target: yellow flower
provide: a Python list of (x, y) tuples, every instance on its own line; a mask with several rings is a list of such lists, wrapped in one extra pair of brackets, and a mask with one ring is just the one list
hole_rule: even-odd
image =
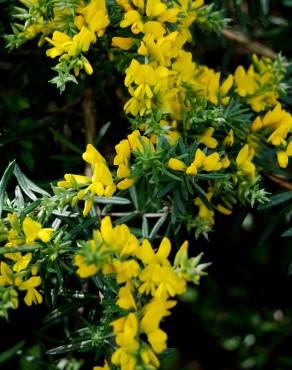
[(110, 370), (110, 368), (107, 361), (105, 359), (105, 362), (103, 366), (96, 366), (92, 369), (95, 370)]
[(119, 291), (118, 296), (119, 298), (116, 303), (119, 307), (125, 310), (131, 309), (132, 308), (136, 309), (137, 307), (133, 296), (129, 284), (126, 284), (126, 285), (120, 288)]
[(174, 262), (174, 267), (179, 266), (188, 258), (188, 245), (189, 245), (188, 241), (185, 241), (181, 246), (177, 253), (176, 254)]
[(140, 325), (141, 331), (147, 335), (147, 339), (153, 349), (156, 353), (160, 353), (166, 349), (166, 343), (167, 337), (166, 333), (159, 328), (159, 325), (163, 317), (170, 315), (169, 309), (176, 305), (176, 301), (168, 301), (163, 299), (155, 298), (147, 304), (142, 308), (143, 316), (141, 320)]
[(26, 237), (26, 244), (33, 244), (37, 238), (38, 239), (39, 239), (46, 243), (47, 243), (51, 240), (52, 234), (54, 230), (53, 228), (42, 228), (41, 224), (33, 220), (29, 217), (28, 216), (24, 219), (23, 224), (23, 230)]
[(168, 264), (160, 265), (156, 263), (151, 263), (145, 267), (139, 275), (139, 279), (143, 282), (138, 291), (142, 294), (147, 294), (151, 293), (152, 296), (157, 298), (166, 299), (170, 296), (173, 297), (178, 294), (182, 294), (185, 290), (185, 280), (178, 277), (168, 262)]
[(147, 365), (152, 364), (155, 368), (159, 368), (160, 364), (159, 360), (153, 351), (150, 347), (144, 345), (144, 346), (140, 351), (140, 355), (143, 362)]
[(221, 99), (223, 105), (225, 105), (229, 103), (230, 99), (230, 97), (226, 96), (230, 90), (233, 84), (233, 76), (231, 75), (230, 74), (220, 87), (219, 90), (222, 98)]
[(288, 156), (292, 156), (292, 139), (287, 146), (286, 151), (286, 152)]
[(222, 163), (220, 162), (220, 158), (219, 153), (215, 152), (207, 156), (206, 157), (205, 153), (198, 148), (196, 151), (194, 160), (191, 164), (186, 170), (186, 174), (191, 175), (196, 175), (199, 169), (203, 168), (202, 169), (208, 172), (217, 171), (221, 169), (222, 167)]
[(121, 261), (117, 260), (113, 262), (113, 264), (115, 271), (117, 275), (116, 279), (119, 284), (130, 281), (133, 278), (138, 276), (138, 272), (140, 268), (138, 263), (134, 259), (130, 259), (126, 261)]
[(65, 174), (64, 177), (65, 181), (59, 181), (57, 184), (58, 187), (69, 188), (77, 188), (81, 187), (90, 183), (90, 178), (86, 176), (81, 175)]
[[(212, 208), (210, 209), (206, 206), (204, 202), (198, 197), (194, 199), (194, 204), (199, 207), (199, 209), (198, 216), (202, 219), (206, 221), (210, 226), (213, 226), (215, 222), (214, 217), (214, 211)], [(213, 194), (210, 192), (209, 191), (206, 195), (207, 198), (210, 203)]]
[(59, 31), (54, 31), (52, 38), (52, 39), (47, 38), (46, 36), (46, 40), (54, 46), (53, 48), (47, 50), (46, 53), (48, 57), (54, 58), (63, 54), (67, 52), (68, 48), (68, 47), (72, 45), (72, 41), (71, 37), (64, 33)]
[(139, 343), (136, 338), (138, 331), (138, 321), (137, 317), (134, 313), (130, 313), (126, 316), (118, 319), (112, 322), (113, 330), (114, 334), (116, 334), (116, 343), (120, 348), (114, 352), (112, 356), (112, 360), (113, 364), (118, 365), (124, 363), (123, 359), (125, 354), (127, 355), (126, 357), (130, 362), (131, 366), (135, 366), (136, 362), (135, 361), (133, 365), (132, 355), (137, 351), (139, 347)]
[(287, 153), (288, 152), (281, 150), (283, 151), (278, 151), (277, 154), (277, 159), (278, 163), (281, 168), (286, 168), (288, 164), (289, 159)]
[(130, 158), (131, 152), (131, 150), (130, 145), (128, 140), (124, 139), (125, 140), (121, 140), (115, 147), (117, 155), (115, 156), (114, 161), (114, 165), (118, 165), (123, 164), (127, 165)]
[(222, 167), (222, 163), (220, 162), (220, 158), (219, 153), (215, 152), (207, 156), (206, 157), (204, 161), (203, 168), (205, 170), (208, 172), (217, 171), (221, 169)]
[(23, 256), (19, 252), (20, 256), (20, 257), (14, 265), (13, 267), (13, 271), (18, 272), (22, 271), (26, 269), (30, 262), (32, 257), (32, 253), (28, 253)]
[(81, 56), (81, 60), (83, 64), (83, 67), (85, 71), (88, 75), (91, 75), (93, 73), (93, 69), (91, 65), (87, 59), (88, 58), (86, 58), (83, 56)]
[(212, 136), (214, 132), (215, 131), (213, 127), (209, 127), (204, 133), (204, 134), (199, 137), (198, 142), (201, 143), (202, 143), (208, 147), (208, 148), (213, 149), (217, 147), (218, 145), (218, 141), (213, 137)]
[(86, 150), (83, 154), (82, 157), (84, 160), (85, 161), (93, 166), (97, 163), (106, 163), (106, 160), (92, 144), (88, 144), (86, 148)]
[(125, 190), (132, 186), (136, 181), (136, 179), (131, 179), (127, 178), (121, 181), (117, 184), (117, 188), (120, 190)]
[(93, 264), (87, 264), (84, 260), (86, 259), (82, 256), (77, 254), (74, 258), (75, 265), (78, 267), (77, 272), (78, 275), (82, 278), (87, 278), (96, 274), (98, 270), (98, 268)]
[(73, 36), (72, 43), (67, 49), (68, 55), (73, 56), (77, 55), (81, 52), (87, 52), (89, 49), (91, 43), (95, 43), (96, 39), (95, 34), (88, 29), (87, 27), (83, 26), (80, 31), (80, 32)]
[(222, 168), (228, 168), (230, 165), (230, 161), (227, 155), (225, 155), (221, 160)]
[(241, 97), (247, 97), (245, 96), (254, 94), (257, 89), (257, 84), (255, 80), (254, 73), (255, 75), (253, 65), (249, 68), (247, 74), (245, 70), (242, 66), (240, 66), (236, 69), (234, 78), (237, 86), (236, 91)]
[(105, 0), (92, 0), (84, 7), (78, 9), (79, 13), (83, 15), (88, 27), (91, 32), (96, 33), (98, 37), (104, 36), (105, 29), (110, 23), (107, 11), (106, 6)]
[(182, 161), (175, 158), (170, 158), (168, 162), (168, 168), (172, 169), (172, 170), (184, 172), (186, 168), (186, 165)]
[(249, 144), (245, 144), (241, 150), (239, 152), (237, 156), (236, 161), (239, 172), (239, 174), (241, 174), (249, 176), (254, 177), (256, 172), (256, 168), (254, 164), (251, 162), (254, 155), (254, 149), (250, 148)]
[(155, 253), (153, 248), (151, 244), (147, 239), (143, 239), (141, 247), (137, 250), (137, 257), (145, 264), (155, 263), (164, 264), (169, 264), (169, 261), (167, 259), (171, 251), (171, 245), (170, 240), (166, 237), (164, 237), (161, 242), (159, 247), (156, 253)]
[(130, 26), (131, 26), (131, 31), (135, 34), (139, 34), (137, 33), (143, 32), (143, 22), (139, 13), (135, 10), (130, 10), (124, 14), (124, 17), (120, 24), (121, 29), (122, 28), (126, 28)]
[(8, 265), (5, 262), (1, 261), (0, 264), (0, 274), (1, 272), (0, 279), (0, 285), (4, 286), (7, 285), (13, 285), (14, 281), (14, 276), (12, 271)]
[(251, 126), (251, 128), (253, 132), (257, 132), (259, 130), (263, 127), (263, 124), (261, 119), (258, 115), (253, 122)]
[(41, 278), (38, 276), (34, 276), (23, 282), (22, 282), (18, 285), (18, 289), (21, 290), (27, 290), (24, 300), (26, 304), (26, 305), (31, 306), (33, 302), (34, 304), (38, 304), (42, 303), (42, 298), (41, 294), (34, 288), (41, 284)]
[(219, 212), (225, 215), (230, 215), (232, 214), (232, 210), (229, 209), (220, 204), (218, 204), (216, 208), (218, 212)]
[(147, 0), (146, 9), (146, 13), (147, 17), (151, 18), (152, 17), (156, 17), (162, 14), (167, 8), (166, 4), (165, 4), (159, 0)]
[(121, 48), (123, 50), (128, 50), (134, 45), (137, 40), (135, 38), (127, 37), (113, 37), (112, 40), (112, 46)]
[(223, 141), (223, 145), (228, 146), (232, 146), (234, 143), (234, 134), (232, 129), (230, 129), (228, 133), (224, 139)]

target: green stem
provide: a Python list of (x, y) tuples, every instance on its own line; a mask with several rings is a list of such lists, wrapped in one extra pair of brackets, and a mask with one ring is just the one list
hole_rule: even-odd
[(0, 248), (0, 255), (7, 253), (24, 252), (29, 252), (40, 249), (42, 247), (38, 245), (39, 246), (28, 246), (10, 247), (4, 247)]

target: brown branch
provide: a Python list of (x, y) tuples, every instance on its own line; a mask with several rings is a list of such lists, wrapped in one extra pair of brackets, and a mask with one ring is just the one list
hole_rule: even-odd
[[(92, 87), (90, 87), (85, 90), (83, 97), (82, 107), (84, 116), (85, 132), (85, 140), (86, 144), (94, 144), (94, 142), (96, 135), (96, 117), (95, 102), (94, 91)], [(85, 175), (88, 176), (92, 176), (92, 170), (90, 165), (87, 165), (85, 169)]]
[(281, 186), (283, 188), (288, 190), (292, 190), (292, 183), (288, 181), (287, 180), (273, 174), (266, 172), (263, 171), (262, 174), (270, 179), (274, 182)]
[(93, 144), (96, 136), (96, 120), (95, 101), (94, 92), (93, 88), (90, 87), (85, 90), (83, 97), (82, 107), (84, 115), (85, 131), (85, 138), (86, 144)]
[(229, 40), (232, 42), (240, 44), (242, 46), (246, 49), (252, 52), (262, 56), (268, 57), (272, 59), (276, 59), (277, 57), (277, 53), (273, 51), (273, 50), (259, 42), (252, 40), (244, 34), (242, 32), (228, 28), (223, 29), (223, 35)]

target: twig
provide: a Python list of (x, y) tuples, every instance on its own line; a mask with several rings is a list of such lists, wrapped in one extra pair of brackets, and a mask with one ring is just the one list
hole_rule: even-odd
[(270, 173), (262, 171), (264, 172), (261, 173), (267, 177), (284, 188), (284, 189), (291, 190), (292, 190), (292, 183), (291, 183), (284, 179), (280, 177)]
[(259, 42), (252, 40), (247, 36), (241, 32), (239, 31), (228, 28), (223, 29), (223, 35), (228, 39), (233, 42), (235, 42), (241, 45), (252, 52), (258, 54), (262, 56), (268, 57), (272, 59), (276, 59), (277, 57), (277, 53), (273, 51), (273, 50)]
[(163, 207), (161, 211), (163, 212), (151, 213), (144, 213), (140, 211), (137, 210), (132, 212), (111, 212), (113, 213), (105, 212), (101, 212), (100, 215), (102, 216), (106, 216), (106, 215), (114, 217), (118, 217), (127, 216), (134, 214), (140, 216), (142, 216), (148, 218), (160, 218), (167, 214), (168, 214), (171, 212), (171, 208), (167, 207)]
[(95, 117), (96, 117), (94, 97), (94, 93), (93, 88), (90, 87), (86, 89), (84, 93), (82, 106), (84, 115), (85, 131), (85, 138), (86, 144), (93, 144), (96, 136), (96, 131), (95, 124), (96, 126), (96, 121)]
[(20, 246), (18, 247), (4, 247), (0, 248), (0, 255), (7, 253), (24, 252), (29, 252), (34, 251), (42, 248), (40, 247), (42, 246)]
[[(86, 144), (94, 144), (94, 142), (96, 135), (96, 130), (95, 126), (96, 122), (96, 116), (94, 100), (94, 92), (92, 87), (90, 87), (85, 90), (83, 97), (83, 100), (82, 107), (84, 115), (85, 133), (85, 140)], [(92, 176), (92, 170), (90, 165), (86, 165), (85, 170), (85, 175), (88, 176)]]

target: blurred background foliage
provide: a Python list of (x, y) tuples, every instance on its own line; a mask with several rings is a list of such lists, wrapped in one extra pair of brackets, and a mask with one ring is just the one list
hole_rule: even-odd
[[(212, 261), (208, 277), (203, 279), (198, 289), (192, 288), (181, 299), (183, 303), (168, 320), (169, 346), (173, 348), (162, 359), (163, 369), (198, 370), (233, 370), (238, 369), (287, 370), (292, 369), (291, 345), (292, 341), (292, 304), (291, 298), (292, 276), (291, 219), (292, 207), (291, 184), (263, 174), (266, 190), (274, 194), (286, 189), (286, 195), (280, 198), (276, 196), (271, 204), (258, 210), (239, 210), (228, 219), (216, 219), (216, 232), (210, 235), (210, 241), (192, 239), (191, 243), (194, 255), (203, 250), (207, 261)], [(123, 137), (128, 128), (122, 109), (125, 96), (121, 77), (111, 62), (103, 63), (107, 56), (96, 52), (94, 75), (90, 77), (81, 76), (78, 85), (71, 85), (61, 96), (56, 88), (47, 82), (52, 78), (51, 63), (32, 41), (20, 50), (9, 53), (1, 42), (0, 73), (1, 88), (0, 101), (0, 173), (4, 171), (10, 160), (15, 159), (25, 173), (40, 185), (48, 188), (48, 182), (61, 178), (65, 172), (84, 171), (80, 158), (86, 143), (90, 138), (107, 158), (112, 160), (114, 144)], [(271, 56), (280, 51), (290, 62), (292, 57), (292, 0), (219, 0), (206, 2), (212, 3), (230, 19), (230, 27), (221, 35), (216, 35), (194, 28), (194, 42), (189, 47), (196, 59), (213, 68), (233, 72), (238, 64), (248, 65), (252, 51)], [(43, 322), (46, 314), (42, 306), (13, 312), (10, 323), (0, 322), (0, 368), (4, 370), (13, 368), (23, 370), (50, 369), (50, 355), (46, 363), (37, 362), (41, 353), (58, 344), (50, 342), (50, 327)], [(9, 14), (16, 1), (0, 0), (0, 34), (10, 33)], [(69, 351), (67, 364), (59, 363), (58, 369), (89, 369), (94, 355), (84, 365), (80, 359), (71, 359)], [(291, 88), (282, 102), (286, 110), (292, 110)], [(88, 125), (96, 128), (90, 133)], [(27, 320), (28, 315), (35, 318)]]

